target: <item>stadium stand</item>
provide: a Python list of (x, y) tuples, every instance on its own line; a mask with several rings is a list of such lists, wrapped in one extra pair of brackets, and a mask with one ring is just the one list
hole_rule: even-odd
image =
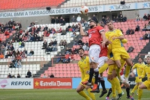
[[(70, 0), (66, 2), (62, 5), (60, 6), (62, 7), (66, 7), (79, 6), (85, 5), (85, 4), (89, 6), (96, 5), (103, 5), (112, 4), (116, 4), (120, 3), (120, 0), (91, 0), (93, 1), (89, 0)], [(140, 2), (149, 1), (147, 0), (125, 0), (126, 3)]]
[(66, 0), (55, 0), (55, 2), (52, 0), (34, 0), (36, 1), (32, 0), (21, 0), (21, 3), (20, 0), (14, 0), (16, 1), (12, 0), (1, 0), (0, 2), (1, 8), (0, 6), (0, 10), (9, 10), (24, 9), (28, 9), (39, 8), (43, 8), (49, 6), (57, 6), (61, 4), (61, 3), (65, 1)]

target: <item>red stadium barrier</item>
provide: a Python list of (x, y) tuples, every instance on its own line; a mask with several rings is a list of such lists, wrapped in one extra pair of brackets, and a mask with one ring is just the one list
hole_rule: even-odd
[(34, 89), (48, 89), (52, 88), (59, 89), (71, 89), (72, 87), (72, 78), (42, 78), (44, 79), (40, 78), (36, 78), (35, 80), (34, 78)]

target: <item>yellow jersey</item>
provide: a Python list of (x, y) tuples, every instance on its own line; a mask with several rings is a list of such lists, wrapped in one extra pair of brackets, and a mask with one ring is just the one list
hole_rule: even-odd
[(142, 73), (142, 78), (146, 77), (144, 76), (147, 75), (147, 80), (149, 80), (150, 82), (150, 64), (147, 64), (147, 66), (146, 64)]
[(117, 29), (113, 31), (109, 31), (105, 33), (106, 37), (111, 43), (112, 44), (110, 44), (112, 49), (123, 47), (124, 47), (122, 41), (119, 39), (117, 39), (113, 40), (114, 37), (118, 37), (123, 35), (121, 31), (118, 29)]
[(141, 76), (144, 69), (145, 64), (141, 63), (140, 65), (140, 63), (136, 63), (133, 67), (133, 69), (136, 69), (137, 71), (137, 76)]
[(88, 81), (89, 77), (89, 73), (88, 73), (90, 69), (90, 66), (89, 57), (86, 56), (85, 58), (80, 60), (78, 63), (78, 65), (80, 69), (81, 75), (81, 79), (83, 82)]

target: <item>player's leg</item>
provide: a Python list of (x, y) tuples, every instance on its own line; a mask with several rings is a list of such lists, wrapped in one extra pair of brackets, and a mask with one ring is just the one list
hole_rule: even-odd
[(110, 88), (106, 97), (106, 100), (109, 100), (110, 95), (112, 92), (112, 88)]
[(100, 46), (96, 45), (92, 45), (89, 50), (90, 64), (90, 68), (91, 66), (90, 71), (90, 76), (88, 82), (87, 86), (88, 85), (91, 85), (92, 80), (94, 72), (95, 74), (95, 83), (93, 89), (97, 89), (98, 84), (97, 86), (98, 80), (98, 76), (99, 74), (97, 66), (98, 68), (98, 62), (100, 51), (101, 51)]
[(99, 81), (102, 87), (102, 91), (99, 97), (101, 97), (107, 93), (107, 91), (105, 85), (105, 81), (103, 77), (102, 78), (101, 77)]
[(114, 63), (115, 62), (111, 59), (108, 59), (99, 69), (99, 73), (101, 74), (102, 73), (107, 69), (109, 65), (113, 65)]
[(78, 94), (85, 98), (87, 100), (91, 100), (91, 98), (83, 91), (85, 87), (82, 85), (80, 83), (76, 90)]
[(132, 66), (127, 65), (125, 69), (125, 78), (128, 78), (130, 73), (131, 67)]
[(96, 100), (94, 93), (91, 93), (92, 90), (90, 86), (85, 86), (86, 89), (89, 95), (92, 100)]
[(113, 80), (109, 79), (107, 80), (111, 83), (112, 87), (112, 97), (115, 98), (116, 98), (116, 86)]
[(134, 96), (135, 89), (136, 91), (138, 88), (138, 84), (136, 84), (132, 90), (131, 93), (132, 96)]
[(147, 89), (150, 90), (150, 81), (146, 81), (142, 83), (141, 83), (138, 88), (138, 100), (141, 100), (143, 92), (143, 89)]

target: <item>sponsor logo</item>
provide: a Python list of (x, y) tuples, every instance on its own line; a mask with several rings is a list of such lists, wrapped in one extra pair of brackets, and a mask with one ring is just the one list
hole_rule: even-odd
[(55, 78), (51, 79), (34, 79), (34, 88), (72, 88), (72, 79), (70, 78)]
[(7, 80), (3, 80), (1, 81), (0, 82), (0, 86), (3, 88), (7, 86), (8, 84)]
[(30, 86), (31, 85), (31, 81), (12, 81), (11, 84), (13, 86)]
[(144, 3), (143, 6), (145, 8), (149, 8), (150, 7), (150, 3)]

